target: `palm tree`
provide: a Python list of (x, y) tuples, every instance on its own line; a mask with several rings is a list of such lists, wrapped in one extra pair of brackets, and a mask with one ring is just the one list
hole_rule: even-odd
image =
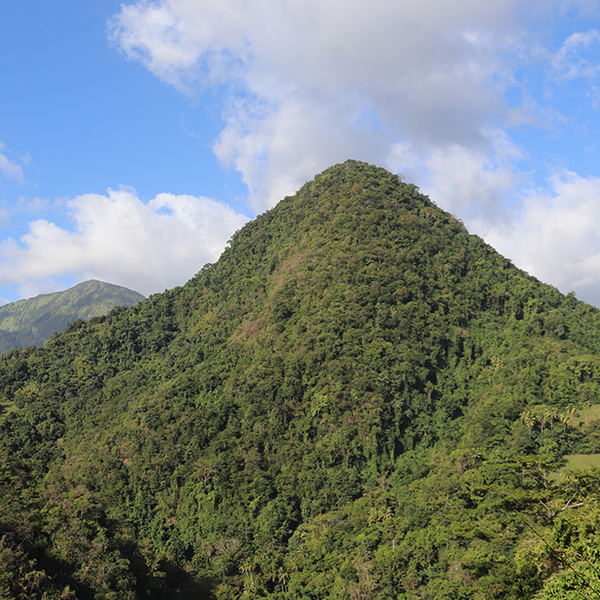
[(522, 414), (522, 419), (524, 424), (528, 427), (529, 437), (531, 440), (531, 431), (532, 427), (536, 424), (537, 420), (537, 419), (534, 414), (530, 411), (527, 411)]
[(549, 421), (550, 419), (550, 427), (552, 431), (553, 429), (553, 422), (558, 416), (558, 412), (556, 408), (555, 407), (548, 406), (545, 410), (546, 416)]
[(571, 422), (573, 417), (578, 415), (578, 414), (574, 406), (570, 405), (564, 412), (562, 412), (559, 416), (560, 421), (564, 424), (564, 431), (566, 431)]
[(543, 431), (546, 422), (548, 418), (548, 406), (544, 404), (535, 406), (534, 413), (538, 422), (540, 423), (541, 429)]
[(281, 587), (282, 591), (285, 591), (285, 589), (289, 581), (289, 574), (283, 569), (285, 568), (280, 568), (278, 575), (278, 580)]
[(249, 588), (254, 588), (253, 567), (252, 563), (247, 559), (240, 567), (241, 572), (244, 574), (245, 582), (245, 587), (248, 587), (248, 581), (249, 579)]

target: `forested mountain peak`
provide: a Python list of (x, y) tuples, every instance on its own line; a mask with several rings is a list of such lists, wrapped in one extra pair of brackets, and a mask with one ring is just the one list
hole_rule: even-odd
[(107, 313), (116, 306), (131, 306), (144, 299), (142, 295), (124, 287), (95, 280), (89, 280), (78, 284), (64, 291), (41, 295), (0, 306), (0, 354), (12, 349), (22, 348), (31, 345), (43, 346), (53, 333), (62, 331), (69, 323), (81, 319), (87, 319)]
[(598, 397), (600, 378), (597, 331), (599, 311), (526, 275), (395, 174), (350, 160), (329, 169), (236, 233), (217, 264), (206, 266), (185, 285), (86, 322), (76, 322), (41, 348), (13, 351), (0, 358), (0, 391), (3, 407), (0, 423), (0, 536), (0, 595), (9, 598), (300, 598), (561, 598), (562, 591), (594, 583), (594, 573), (570, 580), (565, 574), (584, 570), (576, 557), (591, 553), (600, 518), (593, 497), (599, 481), (589, 474), (566, 480), (548, 478), (565, 454), (599, 452), (598, 421), (576, 416)]

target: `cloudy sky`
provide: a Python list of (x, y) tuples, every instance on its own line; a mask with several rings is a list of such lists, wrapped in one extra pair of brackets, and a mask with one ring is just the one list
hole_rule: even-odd
[(126, 286), (148, 295), (183, 283), (208, 262), (215, 261), (233, 231), (332, 164), (355, 157), (401, 174), (523, 269), (562, 290), (600, 307), (600, 3), (595, 0), (290, 0), (149, 0), (118, 2), (111, 0), (21, 0), (0, 3), (0, 293), (3, 302), (61, 289), (91, 277)]

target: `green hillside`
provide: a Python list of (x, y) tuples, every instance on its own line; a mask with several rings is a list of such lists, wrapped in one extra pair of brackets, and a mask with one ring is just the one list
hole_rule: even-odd
[(17, 301), (0, 307), (0, 354), (12, 349), (22, 348), (32, 345), (43, 346), (53, 334), (64, 330), (68, 324), (79, 319), (84, 320), (107, 313), (116, 306), (132, 306), (144, 299), (142, 295), (123, 287), (94, 280), (90, 280), (79, 284), (65, 291), (42, 295), (29, 299)]
[(161, 599), (165, 598), (382, 599), (592, 598), (599, 594), (600, 480), (595, 471), (552, 477), (567, 455), (600, 453), (600, 423), (589, 406), (600, 404), (600, 311), (528, 276), (394, 174), (351, 160), (331, 168), (236, 233), (216, 265), (208, 265), (183, 286), (86, 322), (79, 321), (41, 347), (17, 350), (0, 357), (0, 598)]

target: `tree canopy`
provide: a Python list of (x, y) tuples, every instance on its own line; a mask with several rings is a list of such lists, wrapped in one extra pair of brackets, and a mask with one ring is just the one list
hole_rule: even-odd
[(206, 266), (185, 285), (87, 321), (77, 321), (42, 347), (17, 350), (0, 357), (0, 598), (274, 598), (397, 599), (568, 598), (598, 588), (596, 540), (600, 532), (600, 513), (595, 502), (600, 480), (595, 472), (556, 475), (564, 455), (600, 453), (600, 421), (577, 417), (597, 400), (600, 382), (599, 311), (534, 279), (505, 259), (410, 185), (382, 169), (352, 160), (329, 169), (235, 234), (217, 264)]

